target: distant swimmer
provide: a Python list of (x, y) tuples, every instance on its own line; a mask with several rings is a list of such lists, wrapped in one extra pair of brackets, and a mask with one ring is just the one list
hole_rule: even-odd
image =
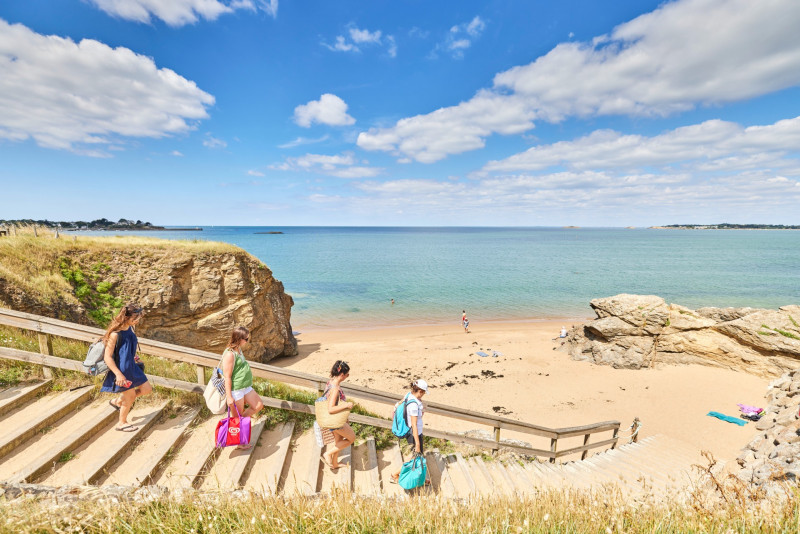
[(395, 301), (392, 297), (391, 301), (391, 305), (394, 305), (395, 303)]
[(467, 317), (466, 312), (464, 309), (462, 312), (462, 325), (465, 331), (465, 333), (469, 333), (469, 321)]

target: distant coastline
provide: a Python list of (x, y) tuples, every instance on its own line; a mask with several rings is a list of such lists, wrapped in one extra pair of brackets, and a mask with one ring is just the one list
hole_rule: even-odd
[(203, 231), (202, 227), (168, 227), (154, 225), (149, 222), (144, 222), (140, 220), (135, 220), (121, 219), (116, 222), (103, 218), (90, 221), (59, 221), (24, 219), (22, 220), (0, 220), (0, 226), (11, 226), (15, 227), (28, 226), (36, 226), (65, 231), (79, 231), (83, 230), (100, 231)]
[(737, 224), (724, 223), (720, 224), (701, 225), (697, 224), (680, 224), (660, 226), (651, 226), (650, 229), (693, 229), (704, 230), (708, 229), (719, 230), (740, 229), (771, 230), (800, 230), (800, 225), (780, 225), (758, 224)]

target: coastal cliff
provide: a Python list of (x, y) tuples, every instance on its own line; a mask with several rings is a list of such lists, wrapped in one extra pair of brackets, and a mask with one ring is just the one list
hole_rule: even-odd
[(91, 325), (104, 327), (118, 307), (129, 301), (137, 301), (145, 308), (145, 317), (137, 328), (139, 336), (214, 352), (222, 352), (234, 325), (243, 325), (251, 330), (251, 339), (247, 351), (249, 359), (266, 362), (278, 356), (296, 354), (298, 346), (290, 325), (292, 299), (264, 264), (241, 249), (227, 244), (203, 242), (182, 242), (140, 238), (79, 238), (73, 241), (26, 237), (6, 239), (0, 245), (0, 305), (23, 311)]
[(560, 349), (567, 351), (574, 360), (586, 360), (619, 368), (636, 369), (647, 368), (656, 363), (697, 363), (742, 370), (765, 377), (773, 377), (800, 365), (800, 306), (792, 305), (773, 310), (749, 308), (701, 308), (694, 310), (675, 304), (668, 304), (658, 296), (621, 294), (611, 297), (592, 300), (590, 304), (597, 316), (595, 320), (572, 329)]

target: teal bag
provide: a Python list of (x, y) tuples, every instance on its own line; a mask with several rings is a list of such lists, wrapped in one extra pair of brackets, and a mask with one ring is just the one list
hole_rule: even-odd
[(421, 455), (415, 455), (413, 459), (403, 464), (399, 477), (399, 485), (406, 490), (410, 490), (424, 485), (426, 478), (427, 467), (425, 458)]

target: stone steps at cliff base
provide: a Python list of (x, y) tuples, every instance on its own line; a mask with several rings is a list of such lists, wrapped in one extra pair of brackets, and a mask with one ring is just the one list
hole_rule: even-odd
[(196, 483), (204, 468), (216, 453), (214, 433), (220, 416), (212, 415), (211, 417), (188, 428), (176, 445), (175, 452), (162, 469), (151, 479), (154, 485), (166, 487), (173, 490), (191, 488)]
[(51, 384), (50, 380), (21, 384), (6, 389), (0, 392), (0, 416), (7, 414), (19, 406), (28, 402), (39, 394), (47, 389)]
[(272, 429), (263, 431), (258, 445), (253, 452), (252, 459), (243, 477), (243, 487), (268, 495), (277, 494), (281, 475), (290, 449), (292, 435), (295, 424), (291, 421), (275, 425)]
[(108, 469), (108, 475), (101, 477), (98, 481), (99, 485), (112, 484), (127, 486), (138, 486), (149, 483), (150, 479), (169, 451), (173, 448), (196, 418), (200, 411), (199, 407), (180, 409), (175, 413), (161, 419), (143, 439), (125, 456)]
[(47, 432), (39, 432), (31, 439), (4, 458), (0, 463), (0, 481), (15, 483), (30, 482), (53, 468), (61, 460), (67, 458), (61, 456), (76, 449), (118, 418), (118, 412), (104, 401), (96, 401), (81, 409), (70, 413), (53, 423), (52, 428)]
[(157, 420), (168, 403), (164, 402), (154, 406), (145, 406), (132, 410), (128, 418), (128, 422), (138, 427), (136, 431), (126, 432), (116, 430), (117, 420), (113, 422), (91, 439), (81, 445), (73, 451), (74, 457), (58, 466), (52, 473), (46, 474), (41, 483), (52, 486), (92, 484), (105, 474), (106, 469), (129, 450), (134, 441), (146, 435), (149, 429)]
[(44, 396), (35, 401), (7, 414), (0, 421), (0, 426), (6, 430), (0, 439), (0, 457), (4, 456), (35, 436), (39, 431), (45, 429), (49, 426), (74, 410), (90, 398), (93, 389), (89, 387), (83, 387), (72, 391)]

